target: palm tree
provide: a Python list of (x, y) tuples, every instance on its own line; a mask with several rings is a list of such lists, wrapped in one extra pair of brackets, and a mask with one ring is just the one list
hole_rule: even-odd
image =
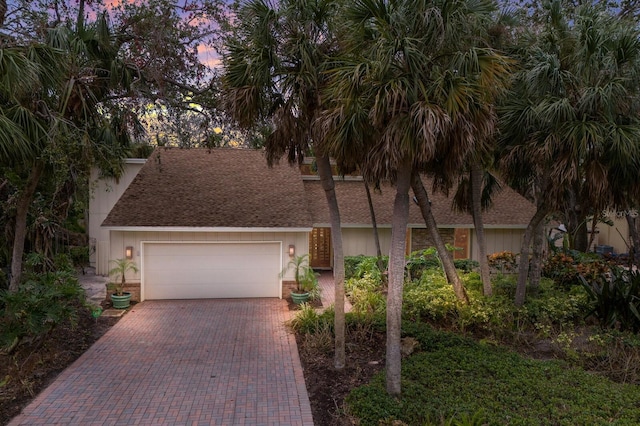
[(126, 80), (113, 74), (118, 68), (117, 49), (111, 49), (113, 41), (104, 15), (89, 27), (85, 27), (82, 6), (75, 27), (59, 26), (48, 31), (46, 43), (34, 43), (23, 46), (18, 44), (4, 49), (3, 59), (9, 62), (0, 75), (0, 118), (5, 125), (0, 133), (0, 154), (7, 160), (4, 164), (25, 181), (17, 196), (12, 249), (10, 290), (15, 291), (20, 284), (28, 214), (34, 196), (43, 176), (55, 173), (59, 163), (72, 163), (80, 170), (86, 170), (93, 163), (110, 166), (124, 156), (122, 146), (128, 143), (129, 133), (125, 129), (117, 109), (110, 110), (107, 116), (101, 102), (109, 95), (115, 81), (121, 88), (126, 86)]
[(291, 164), (302, 161), (303, 157), (312, 149), (315, 154), (319, 174), (329, 208), (332, 232), (333, 266), (335, 285), (335, 367), (339, 369), (345, 366), (344, 282), (344, 265), (340, 217), (328, 151), (322, 149), (320, 133), (316, 132), (313, 124), (324, 105), (320, 93), (325, 81), (324, 72), (329, 57), (336, 48), (336, 41), (332, 31), (332, 23), (336, 9), (336, 0), (315, 0), (307, 2), (287, 0), (274, 4), (261, 0), (250, 0), (239, 9), (236, 21), (235, 32), (226, 42), (223, 83), (225, 108), (241, 127), (250, 128), (265, 122), (271, 124), (272, 129), (265, 142), (268, 163), (272, 164), (285, 155)]
[(546, 11), (545, 24), (535, 29), (524, 52), (522, 68), (515, 76), (513, 90), (504, 103), (501, 114), (503, 168), (511, 184), (522, 189), (531, 189), (538, 209), (526, 230), (522, 245), (515, 304), (522, 305), (525, 300), (527, 277), (529, 273), (529, 249), (535, 231), (549, 212), (564, 211), (575, 217), (569, 230), (574, 234), (590, 212), (586, 205), (597, 211), (620, 202), (624, 192), (636, 187), (640, 150), (637, 142), (640, 132), (636, 83), (639, 69), (640, 45), (636, 25), (617, 18), (612, 11), (586, 6), (577, 8), (574, 13), (567, 13), (560, 1), (553, 1)]
[(491, 3), (464, 1), (406, 1), (363, 0), (346, 5), (341, 15), (345, 18), (344, 31), (340, 38), (348, 53), (328, 71), (331, 81), (325, 96), (331, 101), (321, 120), (326, 136), (327, 150), (339, 161), (356, 158), (366, 180), (374, 184), (381, 180), (390, 180), (396, 187), (392, 224), (392, 238), (389, 258), (389, 289), (387, 303), (387, 354), (386, 361), (387, 391), (393, 395), (400, 395), (400, 324), (405, 261), (404, 256), (409, 196), (413, 176), (438, 161), (446, 163), (444, 170), (450, 171), (458, 168), (478, 137), (484, 137), (493, 126), (482, 120), (493, 120), (492, 108), (488, 105), (507, 74), (507, 60), (490, 49), (476, 46), (478, 31), (483, 28), (493, 10)]

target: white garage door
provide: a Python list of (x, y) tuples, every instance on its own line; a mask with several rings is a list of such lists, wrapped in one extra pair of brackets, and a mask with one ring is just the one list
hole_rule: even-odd
[(144, 243), (143, 273), (144, 299), (242, 298), (253, 297), (280, 297), (281, 243), (175, 243)]

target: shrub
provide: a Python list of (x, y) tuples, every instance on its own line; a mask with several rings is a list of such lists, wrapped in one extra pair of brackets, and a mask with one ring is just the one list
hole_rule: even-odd
[(380, 278), (376, 279), (368, 274), (361, 278), (352, 278), (345, 281), (345, 289), (350, 302), (355, 313), (370, 315), (386, 312), (386, 299), (384, 295), (381, 291), (381, 283)]
[(59, 271), (37, 274), (29, 273), (26, 281), (20, 285), (17, 291), (0, 290), (0, 347), (5, 351), (10, 352), (24, 341), (34, 341), (42, 338), (54, 328), (63, 323), (69, 323), (75, 327), (78, 310), (84, 308), (84, 291), (73, 274), (65, 269)]
[(438, 256), (437, 250), (433, 247), (412, 252), (407, 260), (406, 267), (406, 272), (410, 280), (415, 279), (419, 279), (426, 270), (433, 269), (439, 269), (441, 266), (441, 262)]
[[(345, 279), (354, 278), (361, 278), (368, 274), (377, 279), (380, 278), (383, 272), (378, 268), (378, 257), (373, 256), (358, 255), (360, 256), (347, 256), (344, 258), (345, 264)], [(383, 267), (386, 271), (388, 264), (388, 256), (383, 256), (382, 259)]]
[(543, 263), (543, 276), (551, 278), (559, 285), (568, 288), (575, 285), (580, 285), (580, 275), (584, 276), (587, 280), (593, 280), (610, 269), (610, 265), (597, 255), (572, 251), (554, 253), (547, 257)]
[(592, 304), (592, 309), (588, 312), (597, 319), (602, 327), (609, 328), (618, 328), (622, 330), (631, 330), (637, 333), (640, 329), (640, 273), (636, 271), (630, 271), (620, 268), (612, 268), (609, 275), (603, 274), (595, 279), (588, 280), (582, 276), (579, 276)]
[(514, 272), (517, 268), (518, 264), (517, 259), (517, 255), (512, 252), (508, 251), (503, 251), (494, 253), (488, 256), (488, 261), (490, 268), (498, 272), (503, 273), (509, 273)]
[(299, 309), (294, 316), (288, 323), (294, 332), (301, 334), (311, 334), (326, 327), (330, 330), (332, 330), (333, 324), (334, 312), (333, 308), (327, 308), (321, 315), (316, 311), (314, 307), (307, 303), (301, 303)]

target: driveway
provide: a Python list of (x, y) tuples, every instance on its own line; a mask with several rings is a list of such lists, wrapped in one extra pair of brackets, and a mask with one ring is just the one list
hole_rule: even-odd
[(111, 425), (148, 424), (195, 425), (313, 425), (311, 410), (294, 336), (286, 331), (283, 323), (290, 316), (285, 301), (276, 299), (217, 299), (212, 300), (146, 301), (137, 305), (31, 403), (10, 425), (56, 424)]

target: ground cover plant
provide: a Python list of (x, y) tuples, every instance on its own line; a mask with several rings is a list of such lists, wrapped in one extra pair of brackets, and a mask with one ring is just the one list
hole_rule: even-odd
[[(623, 329), (620, 322), (604, 324), (596, 314), (599, 303), (609, 304), (608, 298), (594, 298), (586, 285), (561, 283), (545, 277), (538, 287), (529, 289), (527, 303), (519, 309), (513, 305), (516, 282), (515, 275), (505, 274), (496, 268), (493, 272), (494, 297), (482, 297), (482, 284), (478, 273), (459, 271), (470, 299), (469, 305), (458, 302), (439, 265), (416, 269), (416, 265), (429, 263), (419, 259), (408, 259), (407, 265), (415, 269), (408, 271), (404, 292), (403, 321), (403, 341), (407, 343), (402, 372), (403, 393), (400, 400), (386, 396), (383, 372), (374, 376), (371, 370), (383, 371), (384, 353), (366, 358), (367, 347), (372, 353), (384, 343), (385, 289), (375, 262), (360, 257), (349, 259), (351, 274), (345, 285), (354, 310), (347, 316), (348, 327), (371, 330), (367, 335), (350, 335), (347, 346), (354, 355), (352, 369), (368, 372), (348, 381), (340, 372), (340, 380), (362, 385), (347, 393), (333, 379), (335, 371), (321, 359), (331, 360), (330, 344), (321, 345), (321, 341), (330, 342), (331, 311), (322, 314), (306, 312), (305, 324), (316, 324), (303, 330), (298, 323), (298, 340), (307, 381), (312, 380), (315, 385), (309, 389), (316, 424), (364, 424), (640, 424), (639, 388), (640, 380), (640, 337)], [(638, 296), (633, 276), (625, 279), (624, 291), (609, 293), (632, 300)], [(333, 394), (322, 396), (319, 388), (332, 389)], [(314, 335), (313, 329), (321, 329), (322, 333)], [(315, 349), (324, 346), (326, 354)], [(588, 281), (593, 286), (600, 281)]]
[(371, 383), (354, 390), (346, 399), (350, 413), (360, 419), (362, 425), (392, 424), (392, 420), (399, 420), (407, 424), (439, 424), (444, 419), (459, 419), (476, 417), (483, 424), (537, 425), (612, 424), (638, 424), (640, 420), (640, 388), (633, 385), (615, 383), (602, 377), (571, 366), (565, 361), (545, 361), (529, 359), (503, 348), (477, 342), (444, 332), (431, 330), (426, 326), (414, 323), (406, 326), (405, 333), (414, 334), (420, 344), (421, 350), (405, 360), (402, 375), (404, 392), (401, 399), (390, 398), (384, 391), (384, 376), (376, 375)]

